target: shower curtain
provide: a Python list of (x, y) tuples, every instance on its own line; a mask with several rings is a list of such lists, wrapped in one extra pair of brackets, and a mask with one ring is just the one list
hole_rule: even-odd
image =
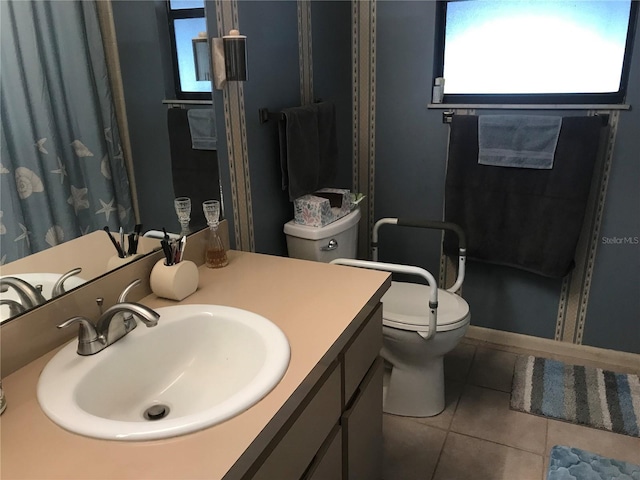
[(0, 265), (39, 251), (107, 226), (112, 230), (131, 231), (135, 222), (128, 179), (110, 89), (96, 7), (94, 1), (42, 1), (4, 0), (0, 3), (1, 66), (0, 79), (1, 138), (0, 163)]

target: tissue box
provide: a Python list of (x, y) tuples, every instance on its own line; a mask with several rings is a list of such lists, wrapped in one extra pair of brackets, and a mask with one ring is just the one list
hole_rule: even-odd
[(341, 218), (349, 213), (351, 208), (351, 198), (349, 190), (325, 188), (313, 193), (305, 195), (294, 200), (294, 221), (298, 224), (315, 227), (323, 227)]

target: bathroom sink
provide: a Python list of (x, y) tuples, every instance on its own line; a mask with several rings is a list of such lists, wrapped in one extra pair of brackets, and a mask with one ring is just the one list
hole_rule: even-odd
[(46, 364), (38, 382), (37, 395), (41, 408), (50, 419), (67, 430), (91, 437), (130, 441), (168, 438), (196, 431), (224, 421), (248, 409), (271, 391), (280, 381), (288, 366), (290, 355), (289, 343), (282, 331), (266, 318), (251, 312), (230, 307), (214, 305), (181, 305), (155, 309), (161, 315), (157, 326), (148, 329), (140, 322), (137, 328), (115, 343), (95, 355), (81, 357), (76, 353), (77, 339), (64, 347)]
[[(42, 294), (46, 300), (52, 299), (52, 291), (54, 286), (61, 276), (61, 273), (22, 273), (20, 274), (5, 275), (5, 277), (12, 277), (21, 279), (27, 282), (33, 286), (42, 285)], [(68, 277), (64, 283), (64, 288), (68, 291), (85, 283), (87, 281), (76, 275)], [(0, 294), (0, 298), (19, 301), (19, 297), (13, 288), (9, 288), (6, 292)], [(0, 322), (5, 320), (11, 317), (9, 307), (5, 305), (0, 305)]]

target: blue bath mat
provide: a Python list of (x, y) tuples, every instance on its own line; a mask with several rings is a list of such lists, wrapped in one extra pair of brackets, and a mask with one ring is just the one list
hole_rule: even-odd
[(511, 395), (511, 409), (566, 421), (636, 437), (640, 437), (639, 425), (640, 415), (640, 380), (638, 375), (617, 373), (596, 368), (567, 364), (554, 360), (531, 356), (519, 356), (516, 362)]
[(565, 446), (555, 446), (551, 449), (547, 479), (548, 480), (640, 480), (640, 466), (626, 462), (608, 458), (582, 450)]

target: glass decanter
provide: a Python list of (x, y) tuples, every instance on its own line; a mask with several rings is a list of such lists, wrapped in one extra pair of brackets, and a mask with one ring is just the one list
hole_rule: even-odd
[(210, 268), (220, 268), (226, 266), (228, 263), (225, 247), (218, 233), (218, 229), (220, 210), (220, 202), (216, 200), (208, 200), (203, 203), (203, 211), (209, 227), (206, 240), (205, 255), (205, 265)]

